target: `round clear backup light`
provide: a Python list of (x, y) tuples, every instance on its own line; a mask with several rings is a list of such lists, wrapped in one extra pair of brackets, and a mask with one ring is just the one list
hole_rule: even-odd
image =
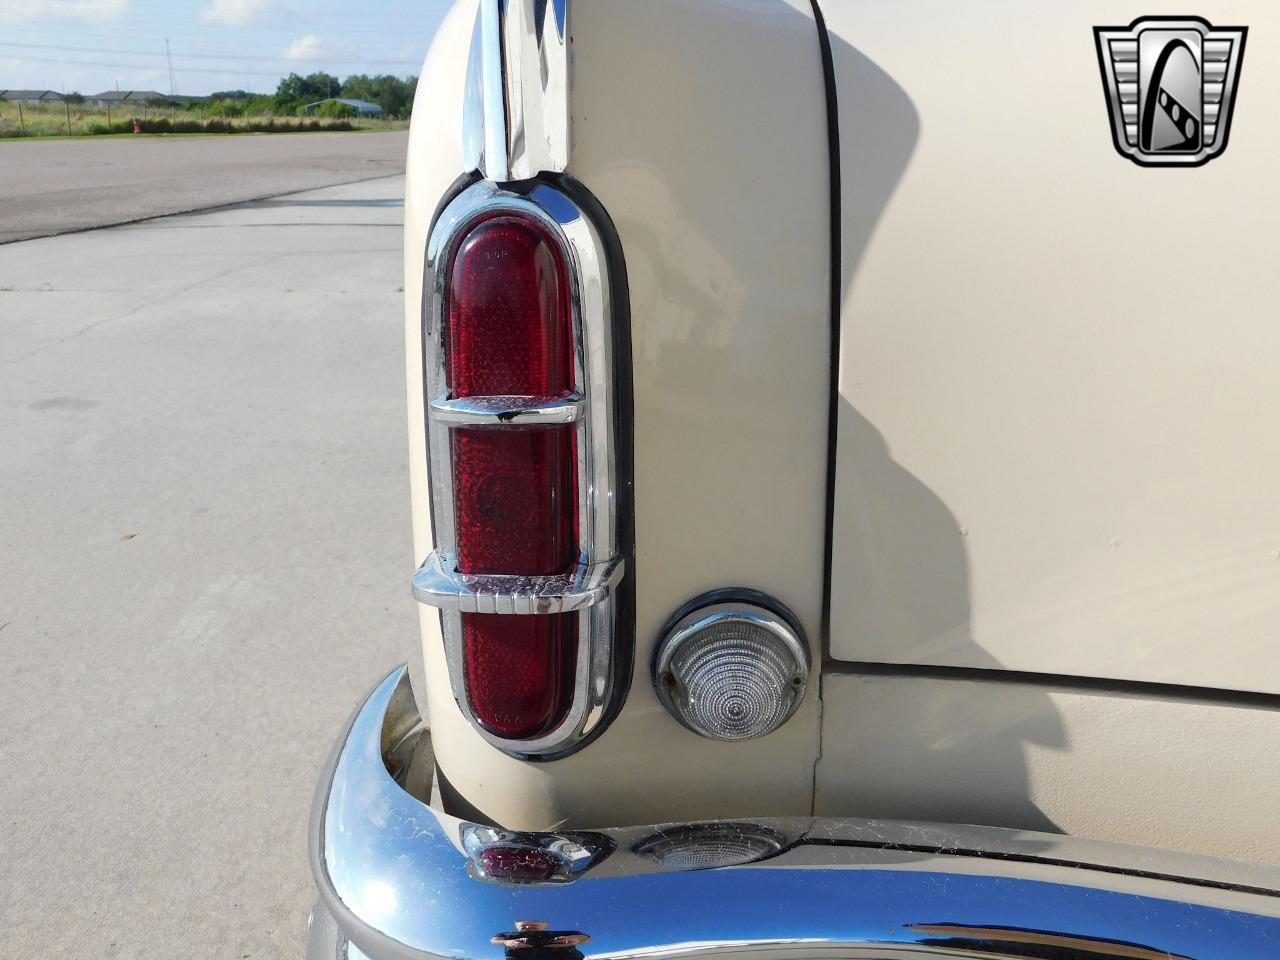
[(721, 593), (703, 603), (693, 602), (678, 614), (660, 642), (655, 661), (654, 678), (656, 690), (665, 707), (680, 723), (701, 736), (722, 741), (741, 741), (769, 734), (786, 722), (795, 712), (803, 698), (810, 669), (809, 652), (796, 619), (782, 607), (775, 609), (747, 600), (728, 599)]

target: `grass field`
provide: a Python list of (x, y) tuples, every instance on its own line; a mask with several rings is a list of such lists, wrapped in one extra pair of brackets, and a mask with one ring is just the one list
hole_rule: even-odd
[(338, 130), (390, 130), (407, 128), (407, 121), (360, 118), (327, 118), (265, 115), (253, 116), (229, 116), (198, 109), (186, 109), (136, 104), (111, 108), (57, 103), (37, 106), (22, 106), (0, 101), (0, 138), (107, 135), (133, 133), (135, 119), (144, 134), (212, 134)]

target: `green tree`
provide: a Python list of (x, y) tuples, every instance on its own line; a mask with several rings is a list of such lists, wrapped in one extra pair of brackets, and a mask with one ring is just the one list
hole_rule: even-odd
[(276, 108), (282, 112), (292, 113), (305, 104), (339, 95), (341, 84), (337, 77), (323, 72), (316, 72), (305, 77), (292, 73), (280, 81), (274, 99)]

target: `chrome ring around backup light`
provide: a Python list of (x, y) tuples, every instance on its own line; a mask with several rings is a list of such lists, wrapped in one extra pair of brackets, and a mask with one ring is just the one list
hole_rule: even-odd
[[(310, 856), (323, 911), (311, 934), (339, 945), (348, 940), (374, 960), (491, 960), (502, 955), (490, 940), (517, 920), (541, 920), (591, 936), (591, 957), (613, 960), (686, 960), (690, 957), (789, 960), (818, 957), (1027, 957), (1029, 944), (1039, 943), (1055, 956), (1178, 957), (1200, 960), (1269, 960), (1280, 955), (1280, 869), (1260, 863), (1234, 863), (1203, 857), (1018, 830), (849, 818), (762, 819), (742, 825), (781, 836), (784, 848), (758, 863), (690, 871), (661, 865), (631, 852), (656, 836), (679, 837), (689, 826), (674, 824), (599, 829), (612, 850), (567, 883), (541, 884), (476, 878), (466, 842), (469, 830), (482, 845), (488, 828), (463, 822), (423, 803), (388, 772), (387, 748), (430, 736), (423, 728), (404, 667), (382, 679), (355, 713), (332, 751), (317, 789), (309, 832)], [(548, 844), (575, 836), (548, 831), (540, 837), (520, 835), (520, 843)]]
[[(435, 548), (412, 578), (417, 600), (440, 608), (451, 687), (459, 709), (484, 740), (510, 755), (525, 759), (551, 758), (566, 752), (590, 733), (614, 694), (615, 588), (626, 572), (617, 534), (612, 321), (613, 306), (603, 239), (587, 213), (563, 191), (543, 182), (504, 186), (484, 180), (467, 187), (444, 208), (429, 236), (426, 254), (422, 335), (427, 439)], [(450, 399), (443, 344), (447, 293), (447, 266), (458, 243), (478, 220), (504, 211), (535, 219), (558, 246), (570, 280), (575, 395), (557, 402), (574, 410), (568, 423), (577, 435), (579, 562), (571, 572), (553, 577), (458, 574), (452, 561), (456, 548), (450, 431), (467, 425), (493, 429), (538, 429), (520, 417), (489, 416), (496, 408), (510, 413), (512, 397)], [(564, 720), (550, 733), (532, 740), (510, 740), (487, 731), (472, 713), (466, 693), (461, 623), (462, 613), (546, 614), (579, 610), (573, 698)], [(528, 401), (544, 427), (569, 410), (552, 413), (544, 397)]]
[(674, 719), (693, 732), (710, 739), (727, 740), (695, 726), (674, 699), (666, 679), (672, 675), (673, 661), (686, 644), (711, 627), (728, 622), (749, 622), (766, 630), (781, 643), (792, 659), (794, 668), (789, 689), (792, 699), (788, 708), (772, 727), (756, 736), (766, 735), (782, 726), (794, 716), (803, 699), (812, 665), (810, 653), (798, 624), (791, 615), (784, 616), (764, 604), (765, 600), (777, 603), (764, 595), (736, 597), (731, 589), (708, 594), (705, 604), (696, 599), (690, 603), (691, 609), (668, 627), (659, 642), (654, 661), (653, 678), (655, 690), (661, 702)]

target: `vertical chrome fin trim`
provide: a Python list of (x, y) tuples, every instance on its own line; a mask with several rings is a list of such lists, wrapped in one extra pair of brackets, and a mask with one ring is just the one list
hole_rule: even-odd
[(541, 173), (561, 173), (567, 169), (571, 146), (570, 69), (568, 20), (569, 0), (480, 0), (472, 38), (463, 115), (464, 163), (487, 179), (497, 182), (531, 179)]

